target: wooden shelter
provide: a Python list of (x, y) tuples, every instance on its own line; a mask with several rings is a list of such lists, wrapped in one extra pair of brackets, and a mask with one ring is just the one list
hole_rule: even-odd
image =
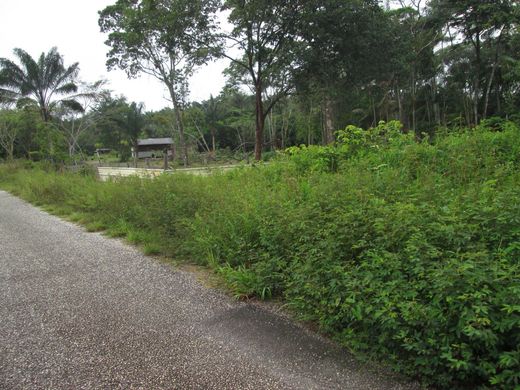
[(164, 161), (164, 166), (166, 170), (168, 166), (168, 161), (169, 157), (173, 156), (173, 147), (174, 143), (172, 138), (149, 138), (147, 139), (141, 139), (137, 140), (137, 144), (135, 148), (132, 148), (132, 155), (134, 159), (134, 165), (137, 166), (137, 160), (145, 158), (155, 158), (163, 155)]

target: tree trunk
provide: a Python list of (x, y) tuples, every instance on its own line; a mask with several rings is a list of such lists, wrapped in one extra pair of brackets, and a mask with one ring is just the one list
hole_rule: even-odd
[(262, 88), (261, 84), (257, 84), (255, 89), (256, 89), (255, 97), (256, 101), (256, 118), (255, 141), (255, 160), (260, 161), (262, 157), (262, 153), (264, 133), (265, 118), (263, 106), (262, 93)]
[(333, 104), (331, 99), (329, 96), (325, 96), (324, 101), (324, 121), (323, 144), (328, 145), (334, 141), (334, 137), (333, 112)]
[(498, 65), (499, 61), (499, 57), (500, 43), (502, 35), (502, 33), (501, 33), (497, 41), (496, 45), (495, 56), (493, 65), (489, 81), (487, 87), (486, 91), (484, 107), (483, 112), (483, 118), (485, 119), (487, 116), (487, 114), (489, 102), (492, 86)]
[(489, 103), (489, 98), (493, 81), (496, 70), (497, 63), (495, 62), (492, 69), (486, 92), (484, 107), (483, 112), (483, 116), (484, 120), (487, 116), (488, 107)]
[(412, 68), (411, 90), (412, 113), (412, 129), (415, 134), (416, 130), (416, 72), (415, 63)]
[(377, 116), (376, 109), (375, 100), (371, 92), (370, 88), (369, 87), (368, 92), (369, 98), (372, 111), (373, 118), (372, 127), (375, 127), (377, 124)]
[(290, 118), (292, 113), (292, 109), (290, 108), (283, 114), (282, 119), (281, 140), (281, 147), (284, 151), (286, 147), (286, 143), (289, 135), (289, 126)]
[(481, 65), (481, 57), (480, 36), (480, 32), (477, 32), (476, 37), (475, 47), (476, 55), (476, 67), (474, 87), (474, 104), (473, 108), (475, 125), (479, 125), (479, 105), (480, 87)]
[(8, 160), (12, 162), (14, 159), (14, 141), (12, 141), (9, 146), (8, 155)]
[[(464, 108), (464, 112), (467, 126), (470, 126), (471, 124), (471, 107), (468, 107), (467, 100), (470, 99), (471, 101), (471, 96), (466, 97), (465, 95), (463, 99)], [(468, 104), (471, 105), (471, 102)]]
[[(500, 114), (501, 114), (502, 110), (501, 106), (500, 91), (500, 82), (499, 80), (496, 84), (495, 90), (497, 109), (497, 113)], [(500, 72), (499, 73), (500, 75)]]
[(134, 168), (137, 168), (138, 162), (138, 148), (137, 141), (135, 141), (133, 147), (134, 151), (133, 156)]
[(276, 134), (276, 122), (274, 118), (273, 110), (271, 110), (267, 116), (267, 118), (269, 126), (269, 142), (270, 150), (271, 152), (275, 150)]
[(175, 142), (175, 139), (173, 138), (172, 152), (172, 156), (170, 161), (175, 162), (178, 154), (177, 151), (177, 146)]
[(434, 102), (433, 105), (434, 116), (435, 122), (438, 127), (441, 126), (440, 106), (438, 102)]
[(41, 99), (40, 97), (39, 102), (40, 106), (40, 110), (41, 116), (44, 122), (50, 122), (51, 118), (51, 116), (48, 109), (45, 104), (45, 102), (42, 97)]
[(428, 121), (428, 126), (431, 127), (431, 112), (429, 99), (427, 99), (426, 102), (427, 115)]
[(210, 126), (211, 140), (212, 144), (211, 151), (211, 155), (212, 159), (215, 159), (216, 157), (216, 143), (215, 128), (212, 126)]
[(175, 116), (176, 124), (179, 131), (179, 138), (180, 144), (182, 151), (182, 155), (183, 163), (184, 167), (187, 167), (189, 163), (188, 158), (188, 151), (187, 144), (185, 140), (184, 126), (182, 118), (181, 108), (180, 108), (177, 100), (177, 96), (173, 85), (168, 85), (168, 88), (172, 102), (173, 107)]
[(312, 104), (311, 104), (308, 115), (307, 116), (307, 145), (311, 145), (313, 143), (312, 134), (312, 115), (313, 109)]
[(185, 139), (184, 128), (180, 107), (176, 101), (174, 101), (173, 106), (178, 129), (179, 129), (179, 140), (181, 145), (183, 164), (185, 168), (189, 165), (187, 144)]
[(396, 95), (398, 103), (399, 117), (399, 121), (404, 124), (403, 115), (403, 107), (401, 97), (400, 89), (398, 80), (396, 80)]

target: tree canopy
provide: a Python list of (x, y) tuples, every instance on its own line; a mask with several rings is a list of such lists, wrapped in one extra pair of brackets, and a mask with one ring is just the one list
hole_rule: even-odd
[(119, 68), (125, 71), (131, 78), (141, 73), (146, 73), (156, 78), (164, 84), (168, 91), (176, 116), (177, 127), (183, 152), (185, 166), (188, 162), (188, 154), (184, 131), (184, 126), (181, 112), (187, 93), (188, 79), (196, 67), (203, 64), (209, 60), (215, 40), (213, 32), (216, 26), (215, 13), (218, 7), (218, 2), (214, 0), (118, 0), (115, 4), (100, 11), (99, 24), (101, 31), (109, 34), (106, 43), (110, 48), (107, 61), (107, 69)]
[(54, 110), (60, 105), (65, 106), (77, 111), (83, 111), (82, 107), (77, 100), (75, 94), (78, 90), (77, 79), (80, 64), (76, 63), (66, 67), (62, 57), (54, 46), (47, 54), (42, 53), (36, 61), (27, 52), (19, 48), (13, 50), (20, 64), (6, 58), (0, 58), (0, 102), (9, 103), (15, 103), (19, 106), (33, 105), (37, 106), (44, 121), (49, 121)]
[[(303, 10), (302, 1), (226, 0), (223, 8), (230, 11), (229, 22), (233, 25), (230, 33), (221, 35), (226, 43), (220, 55), (231, 60), (231, 65), (228, 73), (235, 83), (249, 86), (255, 97), (255, 157), (258, 161), (261, 157), (264, 140), (264, 129), (266, 117), (277, 102), (289, 93), (294, 87), (293, 70), (298, 67), (298, 50), (300, 49), (297, 26)], [(229, 54), (230, 49), (236, 50), (238, 54), (234, 56)]]
[[(174, 138), (176, 154), (185, 166), (192, 159), (215, 159), (221, 150), (247, 158), (253, 153), (256, 159), (269, 158), (271, 152), (293, 145), (334, 142), (336, 131), (348, 125), (376, 128), (380, 121), (400, 120), (405, 132), (415, 132), (417, 137), (434, 136), (439, 129), (476, 126), (482, 122), (520, 118), (520, 14), (518, 0), (470, 0), (298, 0), (294, 1), (238, 0), (114, 0), (113, 4), (99, 11), (99, 27), (107, 36), (107, 69), (122, 69), (132, 78), (144, 73), (156, 77), (165, 87), (171, 108), (145, 113), (142, 136), (166, 136)], [(118, 125), (100, 118), (114, 112), (101, 109), (103, 103), (96, 102), (100, 115), (94, 116), (81, 98), (89, 92), (77, 81), (79, 64), (66, 65), (55, 47), (35, 60), (20, 48), (15, 50), (15, 61), (3, 58), (0, 63), (0, 105), (12, 108), (15, 102), (28, 119), (21, 121), (13, 153), (17, 155), (65, 142), (71, 156), (79, 150), (93, 150), (95, 145), (110, 144), (124, 159), (132, 142), (128, 136), (132, 124), (118, 120)], [(225, 72), (227, 84), (219, 94), (198, 102), (189, 100), (189, 81), (195, 70), (213, 59), (227, 60), (229, 65)], [(131, 106), (131, 102), (112, 96), (104, 100), (106, 105)], [(38, 124), (27, 130), (35, 118), (31, 110), (36, 110), (44, 122), (53, 123), (52, 129)], [(112, 137), (102, 124), (115, 131)]]

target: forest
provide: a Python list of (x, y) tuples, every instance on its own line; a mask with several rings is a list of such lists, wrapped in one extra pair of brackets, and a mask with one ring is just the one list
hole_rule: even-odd
[[(99, 28), (107, 34), (107, 69), (122, 69), (131, 77), (147, 73), (162, 82), (170, 99), (170, 106), (159, 111), (146, 111), (142, 104), (113, 94), (103, 81), (79, 82), (79, 63), (65, 64), (56, 47), (34, 59), (20, 47), (14, 50), (14, 59), (0, 58), (0, 143), (5, 164), (0, 164), (0, 187), (57, 215), (112, 237), (122, 237), (148, 254), (202, 266), (211, 271), (239, 299), (277, 300), (290, 315), (323, 333), (360, 359), (385, 365), (430, 389), (520, 389), (520, 6), (516, 0), (319, 0), (119, 0), (99, 12)], [(110, 149), (114, 159), (128, 165), (131, 147), (142, 137), (173, 137), (175, 144), (173, 167), (251, 161), (233, 170), (199, 177), (174, 170), (151, 180), (135, 177), (100, 182), (89, 163), (96, 149)], [(228, 58), (227, 84), (220, 94), (201, 102), (189, 101), (189, 76), (210, 60)], [(219, 22), (224, 14), (229, 32)]]
[[(124, 69), (130, 77), (148, 73), (162, 82), (171, 99), (171, 106), (155, 112), (146, 111), (141, 102), (130, 102), (123, 96), (114, 96), (103, 81), (80, 82), (79, 64), (66, 65), (56, 47), (34, 59), (21, 48), (14, 49), (14, 58), (0, 59), (0, 86), (2, 110), (0, 114), (0, 139), (4, 158), (20, 157), (61, 161), (81, 161), (99, 148), (110, 148), (125, 162), (138, 137), (174, 137), (178, 164), (214, 160), (221, 154), (237, 159), (268, 158), (276, 151), (295, 145), (329, 144), (335, 140), (335, 132), (349, 125), (365, 128), (374, 127), (381, 121), (400, 120), (404, 132), (414, 132), (418, 138), (433, 137), (439, 128), (474, 127), (484, 120), (499, 118), (519, 120), (520, 46), (518, 2), (510, 0), (456, 0), (408, 0), (379, 2), (375, 0), (279, 1), (140, 1), (121, 0), (99, 12), (99, 28), (107, 34), (108, 56), (107, 67)], [(188, 101), (190, 75), (210, 60), (226, 57), (231, 63), (226, 71), (227, 84), (220, 94), (202, 102)], [(219, 26), (219, 16), (227, 15), (230, 32)]]

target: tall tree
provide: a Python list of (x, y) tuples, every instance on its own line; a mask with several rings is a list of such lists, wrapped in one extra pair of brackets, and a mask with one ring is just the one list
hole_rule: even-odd
[(89, 111), (91, 111), (100, 100), (108, 96), (109, 92), (103, 89), (106, 82), (102, 80), (91, 84), (81, 83), (81, 93), (78, 100), (85, 112), (80, 113), (65, 107), (58, 113), (59, 118), (55, 121), (55, 125), (64, 136), (67, 142), (69, 155), (72, 158), (81, 149), (79, 140), (86, 131), (93, 128), (96, 122), (100, 120), (101, 116)]
[(203, 103), (203, 108), (207, 125), (208, 125), (211, 137), (211, 154), (212, 158), (215, 158), (216, 148), (216, 136), (218, 123), (220, 119), (220, 109), (218, 100), (213, 97), (213, 95), (210, 95), (210, 99), (204, 102)]
[(144, 107), (142, 103), (128, 103), (124, 97), (114, 98), (108, 95), (103, 97), (96, 107), (93, 113), (97, 118), (96, 125), (99, 135), (99, 139), (103, 146), (118, 150), (121, 161), (127, 161), (130, 155), (130, 148), (136, 146), (138, 139), (144, 131), (146, 123), (146, 117), (144, 111)]
[(15, 143), (17, 141), (18, 135), (20, 131), (20, 127), (18, 123), (20, 114), (16, 111), (12, 110), (0, 110), (0, 147), (4, 150), (7, 155), (8, 160), (12, 161), (14, 157), (14, 153)]
[(63, 58), (54, 46), (47, 54), (42, 53), (37, 61), (23, 50), (18, 48), (14, 49), (14, 53), (19, 61), (19, 65), (6, 58), (0, 58), (0, 102), (15, 102), (20, 106), (35, 105), (39, 108), (42, 119), (46, 122), (50, 121), (54, 110), (61, 105), (76, 111), (82, 111), (83, 109), (77, 99), (76, 93), (78, 89), (77, 82), (79, 64), (75, 63), (66, 67), (63, 62)]
[(465, 42), (473, 47), (474, 53), (472, 74), (473, 106), (473, 121), (477, 125), (481, 117), (480, 110), (482, 96), (483, 60), (482, 52), (484, 41), (502, 33), (503, 28), (517, 21), (519, 5), (517, 1), (511, 0), (432, 0), (429, 5), (432, 15), (443, 20), (448, 29), (452, 29), (454, 34), (461, 34)]
[(334, 130), (338, 130), (335, 121), (338, 103), (345, 100), (345, 94), (362, 87), (368, 91), (379, 81), (388, 79), (390, 71), (391, 49), (396, 44), (390, 40), (388, 19), (376, 0), (306, 0), (304, 4), (302, 17), (298, 26), (299, 34), (307, 47), (301, 56), (302, 65), (298, 75), (298, 89), (301, 94), (314, 95), (321, 103), (323, 122), (322, 138), (324, 145), (334, 141)]
[[(220, 54), (232, 61), (231, 68), (229, 74), (238, 82), (250, 87), (255, 97), (255, 160), (261, 159), (264, 136), (264, 127), (266, 118), (274, 105), (294, 88), (294, 83), (292, 77), (293, 71), (298, 65), (298, 54), (299, 43), (297, 35), (297, 21), (301, 17), (302, 1), (268, 0), (225, 0), (224, 9), (230, 10), (229, 21), (233, 27), (232, 31), (222, 36), (227, 41), (226, 50)], [(234, 51), (238, 51), (237, 56), (230, 55)]]
[(436, 99), (437, 80), (436, 75), (436, 66), (434, 49), (443, 38), (441, 28), (431, 18), (427, 17), (424, 10), (425, 4), (422, 0), (398, 0), (402, 8), (393, 10), (387, 12), (391, 19), (393, 33), (396, 39), (395, 54), (391, 56), (393, 84), (393, 92), (398, 108), (398, 119), (404, 124), (406, 129), (410, 128), (415, 132), (417, 128), (417, 114), (418, 96), (422, 95), (429, 98), (437, 125), (440, 120), (439, 105)]
[(115, 4), (107, 7), (99, 13), (99, 25), (102, 32), (109, 33), (106, 43), (110, 48), (108, 55), (107, 66), (110, 70), (117, 67), (125, 71), (129, 77), (134, 77), (141, 73), (149, 74), (164, 84), (168, 91), (175, 113), (180, 142), (183, 149), (183, 163), (188, 166), (188, 152), (182, 116), (182, 107), (187, 91), (187, 80), (196, 67), (209, 60), (215, 37), (213, 32), (216, 27), (215, 13), (219, 5), (218, 0), (118, 0)]
[(137, 168), (137, 142), (142, 131), (145, 125), (145, 116), (143, 111), (144, 107), (142, 103), (132, 102), (129, 106), (126, 112), (124, 119), (123, 128), (124, 128), (130, 144), (132, 145), (134, 152), (134, 163)]

